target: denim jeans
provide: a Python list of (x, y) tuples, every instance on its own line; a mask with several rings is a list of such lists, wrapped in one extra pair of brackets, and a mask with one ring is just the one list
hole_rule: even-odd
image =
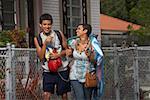
[(91, 100), (92, 90), (92, 88), (86, 88), (84, 87), (84, 83), (82, 83), (76, 80), (71, 80), (70, 83), (71, 81), (71, 85), (74, 93), (75, 99), (76, 100)]

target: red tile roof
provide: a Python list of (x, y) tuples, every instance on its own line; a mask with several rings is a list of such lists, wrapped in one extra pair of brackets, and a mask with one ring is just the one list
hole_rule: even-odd
[(138, 29), (142, 26), (135, 24), (134, 24), (130, 22), (125, 21), (117, 18), (112, 17), (102, 14), (100, 14), (100, 28), (101, 30), (114, 31), (120, 31), (127, 32), (128, 31), (128, 27), (127, 29), (128, 25), (131, 25), (135, 31), (136, 30)]

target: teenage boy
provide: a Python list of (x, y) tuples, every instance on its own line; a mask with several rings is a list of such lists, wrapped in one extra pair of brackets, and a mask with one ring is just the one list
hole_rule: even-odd
[[(52, 30), (53, 19), (51, 15), (46, 13), (40, 16), (40, 27), (42, 31), (41, 31), (39, 35), (41, 39), (42, 43), (41, 45), (39, 41), (39, 40), (36, 36), (34, 39), (34, 43), (36, 48), (37, 54), (42, 63), (42, 67), (44, 71), (43, 72), (43, 92), (44, 90), (43, 96), (44, 100), (50, 100), (51, 95), (54, 94), (55, 88), (56, 85), (56, 89), (57, 95), (61, 95), (63, 100), (67, 100), (67, 92), (69, 92), (71, 90), (69, 80), (68, 82), (69, 72), (67, 69), (68, 62), (66, 60), (62, 59), (62, 63), (63, 63), (61, 67), (59, 68), (57, 72), (53, 72), (49, 70), (48, 65), (48, 61), (46, 58), (46, 57), (56, 59), (65, 57), (66, 54), (65, 49), (67, 49), (67, 43), (65, 37), (62, 32), (58, 31)], [(52, 47), (56, 48), (54, 49), (59, 49), (59, 53), (55, 53), (47, 54), (51, 51), (48, 51), (53, 49)], [(58, 34), (59, 32), (59, 36)], [(60, 38), (61, 36), (61, 40)], [(49, 46), (49, 50), (48, 48)], [(50, 54), (50, 57), (49, 56)]]

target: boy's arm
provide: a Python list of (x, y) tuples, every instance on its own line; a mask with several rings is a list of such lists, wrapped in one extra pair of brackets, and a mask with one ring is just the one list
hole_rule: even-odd
[(63, 33), (61, 32), (60, 32), (62, 39), (62, 45), (64, 49), (64, 51), (63, 49), (60, 55), (61, 56), (65, 56), (66, 54), (66, 49), (68, 48), (67, 41)]
[(34, 39), (34, 43), (36, 48), (37, 54), (40, 60), (42, 60), (44, 57), (46, 49), (46, 46), (44, 42), (41, 48), (36, 37)]
[(48, 36), (50, 37), (47, 37), (47, 38), (43, 44), (41, 48), (36, 37), (34, 39), (34, 43), (36, 48), (37, 54), (38, 55), (40, 60), (43, 60), (45, 55), (46, 49), (46, 47), (47, 43), (51, 42), (52, 38), (53, 37)]
[(62, 44), (65, 49), (67, 49), (68, 48), (67, 41), (63, 33), (61, 32), (60, 31), (62, 38)]

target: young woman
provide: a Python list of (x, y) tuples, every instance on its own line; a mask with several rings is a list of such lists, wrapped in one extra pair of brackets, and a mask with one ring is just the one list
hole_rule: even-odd
[[(98, 66), (100, 66), (101, 60), (99, 60), (103, 58), (103, 54), (99, 43), (94, 36), (91, 35), (91, 31), (92, 29), (91, 25), (87, 24), (79, 24), (76, 30), (76, 32), (77, 38), (68, 40), (68, 45), (73, 49), (69, 49), (66, 51), (67, 55), (71, 55), (71, 53), (74, 60), (74, 62), (72, 66), (71, 65), (70, 74), (70, 80), (73, 90), (74, 91), (76, 100), (90, 100), (92, 96), (92, 92), (93, 88), (89, 88), (85, 87), (84, 82), (85, 84), (85, 76), (87, 71), (90, 72), (94, 72), (98, 73), (97, 68), (98, 70)], [(99, 82), (103, 79), (103, 75), (102, 77), (99, 76), (102, 76), (97, 74), (97, 77), (99, 81), (98, 83), (98, 87), (100, 85)], [(103, 70), (100, 71), (103, 72)], [(101, 86), (103, 85), (102, 83)]]

